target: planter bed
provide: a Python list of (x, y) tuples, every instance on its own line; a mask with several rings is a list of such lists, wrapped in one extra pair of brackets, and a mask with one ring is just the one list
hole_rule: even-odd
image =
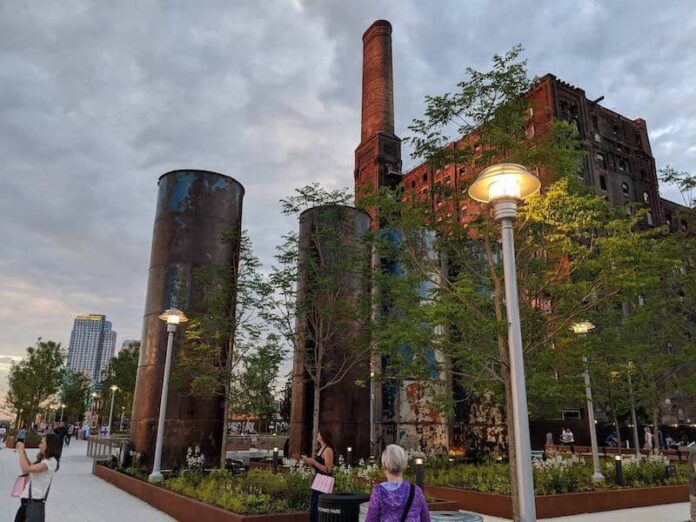
[[(534, 498), (538, 518), (548, 518), (614, 510), (684, 502), (688, 501), (688, 486), (684, 484), (679, 485), (661, 486), (642, 488), (628, 488), (598, 491), (571, 493), (555, 495), (538, 495)], [(455, 488), (432, 486), (425, 485), (425, 491), (429, 496), (456, 501), (456, 509), (463, 509), (482, 514), (508, 518), (512, 518), (512, 500), (510, 496)]]
[[(13, 436), (6, 436), (5, 441), (5, 447), (9, 449), (14, 449), (16, 446), (16, 438)], [(26, 442), (25, 440), (25, 449), (37, 449), (40, 441), (32, 441)]]
[[(94, 462), (93, 467), (93, 474), (128, 493), (142, 500), (179, 521), (186, 522), (306, 522), (310, 519), (308, 512), (281, 513), (261, 515), (245, 515), (232, 512), (191, 498), (98, 464)], [(430, 511), (453, 510), (457, 509), (457, 502), (449, 499), (437, 499), (428, 503)]]

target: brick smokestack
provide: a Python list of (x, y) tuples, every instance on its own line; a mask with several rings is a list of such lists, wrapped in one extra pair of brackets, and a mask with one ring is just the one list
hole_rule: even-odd
[(379, 132), (390, 135), (394, 135), (393, 71), (392, 63), (391, 24), (385, 20), (377, 20), (365, 32), (363, 36), (363, 61), (361, 142), (365, 142)]
[[(382, 187), (395, 185), (400, 182), (401, 158), (401, 143), (394, 131), (394, 114), (391, 36), (392, 26), (387, 20), (377, 20), (363, 34), (362, 120), (361, 125), (361, 141), (355, 152), (355, 176), (356, 203), (360, 207), (364, 195)], [(375, 209), (367, 209), (373, 220), (373, 227), (378, 223)]]

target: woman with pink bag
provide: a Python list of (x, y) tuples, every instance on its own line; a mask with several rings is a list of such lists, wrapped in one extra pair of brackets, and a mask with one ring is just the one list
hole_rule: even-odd
[(21, 494), (21, 504), (15, 516), (15, 522), (41, 522), (45, 520), (45, 503), (50, 487), (53, 475), (59, 468), (59, 462), (62, 449), (61, 437), (53, 433), (47, 433), (42, 439), (39, 445), (39, 453), (36, 460), (32, 465), (25, 451), (23, 442), (17, 442), (16, 447), (19, 457), (19, 462), (23, 475), (18, 478), (18, 482), (23, 478), (23, 490)]
[[(318, 499), (320, 494), (325, 493), (331, 493), (333, 482), (331, 475), (333, 467), (334, 456), (334, 452), (332, 448), (331, 439), (329, 432), (325, 430), (321, 430), (317, 435), (317, 441), (319, 445), (319, 449), (315, 458), (303, 456), (302, 460), (307, 465), (315, 468), (315, 478), (312, 484), (310, 511), (310, 522), (317, 522), (318, 518)], [(325, 476), (329, 480), (323, 480)], [(327, 491), (327, 485), (330, 485)]]

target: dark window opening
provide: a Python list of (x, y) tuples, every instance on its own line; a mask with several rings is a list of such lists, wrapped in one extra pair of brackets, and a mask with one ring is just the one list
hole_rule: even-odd
[(613, 132), (614, 134), (618, 134), (619, 132), (619, 126), (617, 124), (613, 124)]
[(592, 121), (593, 127), (594, 129), (598, 129), (598, 119), (596, 115), (593, 115), (592, 117)]
[(424, 173), (422, 178), (425, 183), (428, 179), (428, 174), (426, 173)]
[(606, 158), (604, 154), (600, 152), (596, 152), (596, 157), (598, 164), (604, 169), (608, 168), (607, 167), (607, 163)]
[(644, 191), (642, 195), (643, 195), (643, 199), (646, 204), (649, 204), (650, 202), (650, 196), (648, 192), (646, 191)]
[(600, 176), (600, 188), (603, 190), (607, 190), (607, 185), (605, 176)]
[(645, 179), (647, 177), (647, 173), (645, 169), (641, 169), (640, 171), (640, 175), (642, 179)]
[(628, 183), (624, 182), (621, 185), (621, 189), (624, 196), (628, 197), (629, 195), (629, 187)]
[(414, 180), (412, 180), (411, 184), (411, 188), (415, 188), (416, 186), (416, 181)]

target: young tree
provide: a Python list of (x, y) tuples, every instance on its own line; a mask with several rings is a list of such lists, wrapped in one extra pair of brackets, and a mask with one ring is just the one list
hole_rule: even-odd
[[(444, 353), (446, 367), (469, 393), (494, 392), (505, 406), (510, 460), (515, 458), (511, 405), (510, 375), (504, 288), (499, 242), (500, 230), (488, 210), (467, 199), (466, 190), (479, 171), (494, 162), (506, 161), (523, 164), (540, 175), (545, 189), (520, 209), (515, 225), (516, 255), (523, 342), (531, 398), (542, 396), (549, 390), (558, 390), (552, 370), (559, 359), (573, 357), (561, 349), (572, 323), (585, 319), (600, 302), (617, 295), (625, 288), (639, 287), (641, 275), (636, 263), (645, 254), (644, 233), (637, 226), (638, 220), (614, 209), (578, 181), (583, 151), (574, 123), (551, 121), (547, 132), (532, 138), (526, 132), (531, 101), (527, 94), (535, 83), (528, 78), (520, 47), (516, 47), (503, 56), (494, 56), (492, 69), (483, 72), (467, 69), (468, 79), (459, 84), (457, 93), (426, 98), (425, 118), (412, 124), (414, 157), (425, 159), (433, 171), (453, 164), (455, 173), (464, 171), (469, 175), (452, 183), (435, 183), (430, 194), (381, 194), (377, 200), (363, 199), (367, 208), (379, 208), (382, 229), (400, 237), (397, 256), (405, 271), (416, 274), (431, 288), (409, 320), (429, 326), (423, 329), (430, 337), (430, 346)], [(381, 278), (389, 293), (404, 286), (397, 276)], [(382, 338), (382, 346), (399, 346), (402, 333), (395, 331), (393, 340)], [(511, 479), (514, 497), (518, 491), (512, 466)]]
[(238, 266), (215, 266), (199, 269), (195, 275), (197, 283), (202, 292), (199, 310), (191, 315), (186, 332), (186, 350), (178, 356), (176, 379), (181, 382), (186, 382), (190, 393), (200, 396), (220, 396), (224, 402), (225, 419), (222, 435), (220, 466), (224, 469), (227, 446), (227, 416), (234, 406), (231, 402), (231, 387), (233, 374), (250, 350), (262, 337), (265, 327), (259, 316), (266, 305), (268, 286), (260, 274), (261, 264), (253, 252), (253, 246), (247, 234), (244, 230), (239, 238), (229, 234), (222, 235), (221, 241), (239, 241), (240, 249)]
[(100, 385), (102, 391), (101, 412), (102, 418), (108, 419), (111, 406), (111, 393), (110, 388), (114, 385), (119, 388), (114, 395), (114, 414), (116, 419), (121, 411), (130, 413), (132, 409), (139, 356), (139, 348), (133, 348), (131, 349), (124, 349), (119, 352), (117, 356), (112, 358), (103, 372), (103, 379)]
[(283, 357), (277, 335), (271, 333), (266, 337), (266, 342), (244, 356), (240, 369), (233, 375), (231, 397), (231, 403), (236, 412), (247, 414), (254, 414), (263, 419), (271, 419), (276, 411), (276, 404), (274, 392), (275, 384)]
[(74, 372), (69, 370), (66, 371), (61, 384), (59, 394), (61, 403), (65, 404), (64, 419), (67, 422), (81, 423), (83, 419), (84, 413), (87, 407), (89, 391), (89, 380), (82, 373)]
[(302, 237), (294, 232), (287, 234), (279, 248), (269, 281), (274, 290), (272, 297), (272, 310), (267, 317), (290, 347), (294, 348), (296, 362), (300, 364), (313, 392), (312, 427), (312, 440), (316, 440), (319, 427), (321, 396), (325, 390), (340, 383), (366, 363), (370, 356), (369, 329), (370, 305), (369, 283), (370, 271), (370, 249), (367, 231), (357, 231), (353, 210), (345, 205), (352, 201), (352, 196), (347, 189), (328, 191), (316, 184), (296, 190), (294, 195), (282, 200), (283, 214), (299, 218), (301, 227), (306, 227)]
[(34, 420), (42, 404), (56, 394), (64, 374), (64, 356), (60, 344), (52, 341), (43, 341), (39, 338), (35, 346), (26, 348), (26, 357), (11, 368), (9, 378), (8, 404), (17, 412), (18, 420), (28, 425)]

